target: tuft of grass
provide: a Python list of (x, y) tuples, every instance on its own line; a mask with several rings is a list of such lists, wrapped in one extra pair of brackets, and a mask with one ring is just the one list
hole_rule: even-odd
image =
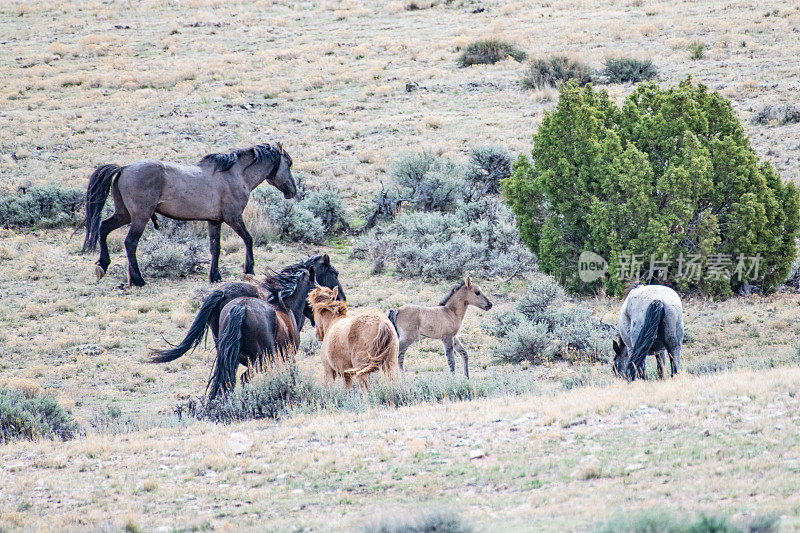
[(688, 44), (688, 49), (690, 53), (690, 58), (694, 60), (698, 60), (704, 58), (705, 52), (705, 44), (700, 41), (696, 40)]
[(439, 403), (470, 400), (487, 397), (516, 396), (522, 394), (539, 392), (539, 387), (533, 377), (501, 371), (490, 372), (478, 379), (468, 379), (459, 374), (437, 373), (402, 377), (392, 380), (376, 375), (372, 377), (370, 390), (366, 395), (356, 388), (346, 390), (339, 382), (330, 387), (319, 383), (312, 376), (302, 371), (293, 363), (261, 375), (251, 383), (237, 389), (226, 397), (218, 398), (202, 406), (192, 400), (176, 407), (176, 414), (225, 423), (255, 419), (280, 419), (290, 417), (298, 413), (335, 412), (361, 412), (374, 407), (398, 407), (426, 403)]
[(523, 87), (529, 89), (540, 89), (548, 87), (555, 87), (573, 78), (580, 85), (584, 85), (593, 81), (596, 76), (595, 70), (583, 63), (562, 55), (536, 59), (532, 61), (522, 81)]
[(22, 391), (5, 388), (0, 388), (0, 444), (23, 439), (33, 440), (40, 438), (46, 438), (67, 440), (76, 436), (78, 432), (78, 425), (69, 413), (61, 407), (55, 399), (42, 393), (29, 397)]
[(607, 79), (608, 83), (636, 83), (651, 80), (658, 77), (658, 70), (650, 59), (642, 60), (630, 57), (621, 57), (619, 58), (609, 58), (605, 60), (604, 67), (604, 73)]
[(493, 64), (510, 57), (518, 62), (524, 61), (528, 57), (526, 53), (513, 44), (508, 42), (495, 39), (487, 39), (473, 42), (467, 46), (458, 59), (458, 64), (461, 68), (477, 64)]
[(453, 511), (433, 510), (409, 517), (407, 513), (398, 513), (394, 515), (384, 516), (378, 524), (365, 527), (362, 533), (471, 533), (474, 529)]

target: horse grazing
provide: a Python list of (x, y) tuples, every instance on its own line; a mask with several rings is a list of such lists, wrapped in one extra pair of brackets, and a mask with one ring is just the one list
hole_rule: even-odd
[(402, 371), (405, 352), (421, 335), (430, 338), (442, 340), (450, 371), (455, 372), (454, 349), (460, 353), (463, 360), (465, 377), (469, 377), (468, 364), (468, 355), (459, 338), (463, 320), (469, 305), (473, 305), (483, 310), (490, 310), (493, 305), (478, 286), (467, 276), (460, 284), (453, 288), (447, 296), (435, 307), (424, 307), (408, 303), (397, 310), (389, 311), (388, 317), (396, 329), (400, 341), (399, 364)]
[(347, 388), (351, 387), (354, 377), (358, 380), (364, 392), (369, 389), (369, 374), (381, 368), (388, 377), (392, 378), (398, 363), (399, 342), (394, 328), (389, 320), (377, 311), (370, 311), (360, 315), (348, 316), (346, 302), (337, 300), (338, 290), (317, 286), (309, 295), (308, 299), (315, 316), (317, 339), (322, 341), (321, 355), (326, 383), (332, 383), (338, 375), (342, 377)]
[[(254, 274), (253, 241), (243, 222), (242, 214), (252, 191), (265, 180), (280, 190), (288, 200), (296, 195), (296, 186), (291, 174), (292, 159), (279, 143), (275, 147), (263, 144), (225, 154), (209, 154), (193, 166), (153, 160), (141, 160), (125, 166), (109, 164), (98, 167), (91, 175), (86, 195), (86, 214), (83, 223), (86, 229), (83, 252), (94, 251), (99, 240), (100, 254), (96, 269), (98, 280), (104, 276), (110, 263), (107, 239), (109, 233), (127, 224), (132, 224), (125, 239), (130, 286), (143, 286), (145, 282), (141, 275), (136, 256), (138, 243), (147, 223), (156, 213), (178, 220), (204, 220), (208, 222), (211, 254), (212, 258), (209, 278), (212, 283), (221, 280), (219, 266), (221, 223), (227, 223), (243, 240), (246, 248), (245, 273)], [(101, 212), (110, 193), (114, 196), (115, 213), (100, 223)]]
[(670, 357), (671, 377), (680, 371), (680, 354), (684, 331), (681, 300), (678, 294), (669, 287), (658, 285), (644, 285), (631, 290), (626, 297), (621, 308), (618, 328), (619, 332), (613, 343), (614, 352), (613, 369), (615, 374), (630, 381), (639, 377), (645, 379), (645, 360), (648, 354), (656, 355), (658, 378), (664, 379), (664, 351), (665, 347)]
[[(313, 269), (317, 282), (326, 287), (338, 289), (338, 298), (345, 300), (345, 294), (339, 282), (337, 269), (332, 266), (328, 254), (313, 256), (285, 268), (277, 275), (268, 275), (261, 283), (261, 288), (249, 283), (235, 282), (228, 283), (210, 293), (205, 299), (186, 335), (180, 344), (169, 349), (151, 350), (153, 357), (150, 362), (161, 363), (175, 360), (198, 346), (205, 337), (210, 326), (215, 344), (219, 335), (221, 310), (233, 299), (244, 297), (258, 298), (266, 292), (268, 304), (278, 305), (278, 293), (283, 294), (284, 299), (291, 299), (289, 290), (295, 290), (290, 282), (284, 286), (284, 281), (289, 279), (302, 270)], [(314, 326), (313, 313), (306, 301), (307, 292), (301, 296), (305, 304), (300, 314), (295, 315), (298, 331), (302, 330), (307, 317)]]
[(220, 316), (220, 333), (216, 343), (217, 354), (207, 387), (208, 399), (213, 400), (219, 392), (227, 394), (235, 388), (237, 368), (241, 364), (249, 368), (242, 378), (242, 383), (247, 382), (253, 373), (293, 359), (299, 344), (299, 321), (303, 319), (303, 313), (308, 295), (314, 286), (314, 268), (300, 268), (292, 274), (276, 274), (262, 284), (267, 288), (257, 297), (239, 297), (232, 300), (223, 307)]

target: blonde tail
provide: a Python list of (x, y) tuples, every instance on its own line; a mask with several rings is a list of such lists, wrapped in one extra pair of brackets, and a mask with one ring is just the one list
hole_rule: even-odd
[(378, 328), (378, 332), (373, 345), (370, 358), (366, 364), (355, 372), (356, 376), (361, 376), (372, 372), (376, 370), (380, 367), (388, 374), (392, 373), (397, 365), (399, 349), (399, 343), (397, 335), (391, 323), (381, 322)]

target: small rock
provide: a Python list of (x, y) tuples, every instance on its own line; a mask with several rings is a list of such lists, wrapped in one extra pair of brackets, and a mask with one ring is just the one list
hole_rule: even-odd
[(242, 454), (248, 451), (253, 445), (253, 441), (246, 435), (242, 433), (234, 432), (231, 433), (227, 442), (227, 448), (233, 453), (238, 454)]
[(485, 452), (481, 449), (474, 449), (470, 451), (470, 455), (469, 456), (471, 460), (477, 459), (485, 457)]

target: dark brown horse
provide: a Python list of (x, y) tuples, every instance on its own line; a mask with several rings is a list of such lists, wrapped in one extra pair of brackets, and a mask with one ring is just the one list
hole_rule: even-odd
[[(289, 301), (293, 301), (290, 295), (296, 286), (290, 279), (303, 269), (313, 269), (318, 283), (329, 288), (337, 288), (339, 300), (345, 300), (345, 295), (338, 278), (338, 271), (333, 267), (328, 254), (312, 256), (304, 260), (284, 268), (279, 275), (269, 275), (261, 282), (259, 287), (250, 283), (234, 282), (227, 283), (215, 290), (205, 298), (194, 320), (181, 343), (169, 349), (153, 350), (151, 362), (160, 363), (173, 361), (197, 347), (204, 339), (210, 326), (215, 344), (219, 336), (221, 310), (230, 302), (236, 298), (247, 297), (257, 298), (266, 295), (270, 304), (277, 305), (279, 292)], [(295, 318), (298, 331), (302, 331), (306, 317), (314, 327), (313, 313), (307, 302), (304, 308), (298, 309)]]
[[(231, 300), (220, 312), (220, 334), (216, 342), (217, 354), (207, 388), (208, 400), (213, 400), (219, 393), (226, 394), (234, 390), (237, 370), (240, 363), (249, 369), (242, 377), (243, 384), (253, 373), (293, 359), (299, 344), (298, 316), (302, 320), (308, 294), (315, 286), (313, 268), (302, 268), (292, 274), (276, 274), (265, 284), (272, 294), (261, 294), (259, 298), (241, 297)], [(268, 302), (272, 298), (277, 300), (275, 304)]]
[[(296, 186), (291, 174), (292, 159), (278, 142), (276, 147), (265, 144), (235, 151), (228, 154), (209, 154), (194, 166), (153, 160), (139, 161), (126, 166), (106, 165), (97, 168), (91, 176), (86, 195), (85, 239), (82, 251), (94, 251), (99, 240), (101, 251), (96, 272), (99, 280), (106, 273), (110, 260), (106, 239), (109, 233), (127, 224), (131, 225), (125, 240), (128, 263), (129, 284), (137, 286), (144, 286), (136, 256), (137, 245), (147, 223), (156, 213), (178, 220), (204, 220), (208, 222), (212, 261), (209, 276), (211, 283), (222, 280), (218, 268), (221, 226), (224, 221), (244, 240), (246, 248), (245, 273), (254, 274), (253, 241), (243, 222), (242, 213), (253, 190), (265, 180), (280, 190), (288, 200), (296, 195)], [(101, 213), (109, 193), (113, 194), (115, 213), (100, 223)]]

